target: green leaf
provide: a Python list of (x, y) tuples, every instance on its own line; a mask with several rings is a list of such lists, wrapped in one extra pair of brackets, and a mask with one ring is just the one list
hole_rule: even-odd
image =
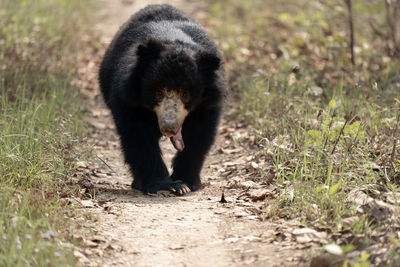
[(370, 256), (371, 255), (367, 253), (363, 253), (361, 256), (361, 260), (364, 261), (368, 260), (368, 259)]
[(291, 19), (291, 15), (288, 13), (280, 13), (278, 17), (280, 21), (284, 23), (289, 21)]
[(342, 246), (341, 247), (341, 248), (344, 254), (345, 253), (346, 253), (354, 250), (355, 248), (355, 246), (351, 244), (346, 245)]
[(314, 130), (309, 130), (308, 133), (311, 137), (316, 138), (320, 136), (322, 134), (318, 131)]
[(330, 187), (329, 192), (329, 196), (331, 196), (335, 195), (338, 190), (340, 187), (341, 183), (339, 181), (338, 183)]
[(317, 186), (315, 189), (316, 192), (318, 193), (322, 191), (327, 187), (325, 186)]
[(334, 109), (336, 105), (336, 101), (337, 100), (334, 99), (330, 100), (329, 105), (329, 107), (333, 109), (333, 107)]

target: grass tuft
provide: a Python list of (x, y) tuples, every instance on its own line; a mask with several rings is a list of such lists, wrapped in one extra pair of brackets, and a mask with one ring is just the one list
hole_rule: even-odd
[[(379, 241), (371, 237), (378, 232), (393, 249), (399, 241), (393, 239), (399, 228), (398, 221), (384, 208), (384, 216), (377, 215), (371, 200), (380, 201), (399, 208), (399, 202), (387, 201), (391, 197), (400, 195), (400, 66), (398, 58), (388, 53), (386, 40), (378, 37), (370, 27), (366, 27), (370, 18), (381, 22), (383, 31), (389, 30), (384, 25), (384, 1), (357, 2), (355, 6), (356, 29), (356, 66), (352, 66), (348, 48), (347, 15), (344, 2), (330, 1), (321, 2), (299, 1), (254, 1), (224, 0), (212, 5), (209, 23), (226, 57), (228, 73), (231, 78), (232, 90), (242, 96), (239, 116), (248, 121), (259, 140), (259, 157), (272, 164), (272, 169), (276, 174), (277, 198), (265, 204), (265, 217), (270, 218), (296, 218), (304, 225), (318, 227), (330, 233), (331, 242), (344, 246), (356, 244), (353, 249), (361, 250)], [(400, 254), (382, 257), (389, 264), (399, 263)], [(365, 257), (356, 259), (352, 263), (373, 260)]]
[(69, 216), (68, 208), (61, 204), (60, 198), (67, 196), (74, 190), (69, 183), (68, 177), (74, 169), (77, 158), (76, 147), (81, 144), (84, 131), (83, 122), (78, 118), (81, 111), (79, 106), (78, 91), (70, 83), (76, 58), (75, 50), (79, 47), (80, 36), (86, 29), (88, 9), (90, 1), (66, 0), (37, 0), (33, 1), (19, 0), (2, 0), (0, 6), (0, 231), (0, 266), (74, 266), (76, 261), (73, 255), (71, 241), (68, 236), (68, 228), (73, 226), (65, 219)]

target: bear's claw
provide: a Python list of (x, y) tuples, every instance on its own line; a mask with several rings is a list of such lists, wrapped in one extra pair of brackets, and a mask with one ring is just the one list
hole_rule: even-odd
[(178, 196), (181, 196), (186, 194), (187, 193), (191, 192), (190, 188), (184, 183), (180, 181), (173, 181), (175, 182), (169, 181), (168, 181), (160, 183), (152, 184), (145, 186), (145, 188), (136, 188), (132, 186), (133, 188), (141, 190), (146, 194), (157, 194), (158, 191), (167, 190), (173, 193)]
[(190, 188), (185, 184), (181, 182), (175, 182), (170, 184), (171, 189), (169, 190), (172, 192), (176, 195), (181, 196), (186, 194), (187, 193), (191, 192)]

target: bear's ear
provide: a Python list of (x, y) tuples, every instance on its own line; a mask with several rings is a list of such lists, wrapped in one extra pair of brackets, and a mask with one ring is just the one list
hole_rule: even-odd
[(164, 46), (160, 41), (152, 39), (149, 40), (143, 44), (140, 44), (137, 49), (137, 55), (141, 58), (153, 58), (158, 57), (160, 53), (164, 50), (165, 47)]
[(201, 52), (197, 54), (196, 58), (196, 62), (198, 67), (200, 71), (212, 73), (210, 72), (213, 72), (219, 68), (221, 64), (221, 60), (220, 57), (214, 54), (206, 52)]

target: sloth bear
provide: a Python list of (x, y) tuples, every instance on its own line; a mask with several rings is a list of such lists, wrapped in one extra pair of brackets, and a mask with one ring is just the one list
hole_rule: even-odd
[[(119, 135), (124, 156), (134, 178), (132, 187), (146, 193), (155, 193), (159, 190), (168, 190), (178, 195), (198, 190), (201, 186), (200, 173), (206, 155), (214, 141), (227, 88), (222, 57), (216, 45), (198, 23), (180, 11), (169, 5), (150, 5), (133, 15), (120, 29), (107, 49), (100, 67), (99, 80), (102, 93), (107, 106), (111, 109), (114, 121)], [(158, 141), (162, 135), (169, 137), (177, 152), (173, 160), (173, 172), (170, 176), (163, 161)]]

